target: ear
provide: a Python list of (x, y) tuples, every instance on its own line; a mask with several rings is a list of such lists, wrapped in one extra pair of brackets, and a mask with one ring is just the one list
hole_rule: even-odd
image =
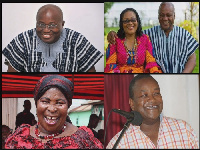
[(129, 98), (129, 104), (132, 110), (134, 111), (134, 100), (131, 98)]
[(62, 26), (64, 26), (65, 22), (64, 20), (62, 23)]

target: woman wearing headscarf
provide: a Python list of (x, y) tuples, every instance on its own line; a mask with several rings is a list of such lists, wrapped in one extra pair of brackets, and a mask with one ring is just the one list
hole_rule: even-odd
[(39, 80), (35, 87), (34, 92), (34, 97), (38, 119), (38, 123), (34, 126), (29, 126), (31, 125), (25, 124), (21, 125), (13, 134), (8, 137), (5, 148), (9, 148), (15, 149), (19, 148), (38, 149), (55, 149), (59, 148), (66, 149), (66, 148), (73, 149), (77, 148), (78, 149), (83, 149), (87, 148), (98, 149), (103, 148), (103, 146), (99, 141), (99, 140), (95, 138), (92, 132), (88, 127), (82, 126), (78, 128), (70, 123), (66, 122), (68, 108), (71, 107), (74, 88), (73, 83), (65, 77), (58, 75), (46, 75)]
[(141, 22), (138, 14), (136, 10), (132, 8), (125, 8), (120, 15), (120, 29), (119, 29), (117, 34), (119, 38), (117, 38), (115, 44), (109, 44), (107, 49), (106, 52), (106, 66), (104, 70), (104, 72), (109, 73), (161, 73), (160, 67), (158, 65), (155, 59), (153, 54), (153, 50), (151, 42), (148, 36), (144, 34), (143, 35), (142, 29)]

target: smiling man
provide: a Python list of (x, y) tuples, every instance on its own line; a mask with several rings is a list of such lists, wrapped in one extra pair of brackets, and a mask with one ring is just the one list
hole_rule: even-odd
[[(175, 9), (173, 4), (169, 2), (162, 2), (160, 5), (158, 12), (158, 18), (160, 25), (151, 28), (143, 31), (143, 33), (148, 35), (149, 36), (152, 43), (155, 54), (156, 61), (161, 68), (163, 73), (192, 73), (193, 70), (196, 64), (196, 59), (195, 50), (199, 47), (198, 43), (188, 31), (180, 27), (174, 25), (175, 15)], [(117, 37), (115, 32), (111, 31), (108, 35), (108, 40), (111, 44), (114, 43), (115, 39), (114, 37)]]
[[(142, 125), (138, 126), (130, 124), (130, 125), (123, 136), (117, 147), (117, 148), (122, 149), (141, 149), (139, 148), (146, 149), (172, 149), (170, 148), (177, 149), (191, 149), (198, 148), (199, 146), (198, 140), (193, 130), (189, 124), (182, 120), (172, 118), (168, 117), (162, 116), (163, 104), (162, 97), (160, 92), (160, 88), (157, 81), (153, 77), (149, 75), (138, 75), (134, 77), (130, 83), (129, 90), (129, 103), (132, 110), (140, 113), (143, 119)], [(115, 135), (108, 144), (107, 148), (111, 148), (113, 147), (121, 132), (121, 131)]]
[(65, 23), (63, 19), (63, 14), (61, 9), (55, 5), (49, 4), (41, 7), (38, 11), (36, 17), (36, 28), (26, 31), (20, 34), (11, 41), (4, 49), (2, 53), (6, 58), (6, 64), (8, 64), (8, 72), (95, 72), (95, 65), (103, 55), (100, 51), (95, 48), (84, 36), (79, 33), (68, 28), (63, 28)]

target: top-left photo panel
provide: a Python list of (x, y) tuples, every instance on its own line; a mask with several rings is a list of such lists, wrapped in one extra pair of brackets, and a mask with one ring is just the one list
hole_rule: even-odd
[(104, 72), (104, 3), (2, 3), (2, 72)]

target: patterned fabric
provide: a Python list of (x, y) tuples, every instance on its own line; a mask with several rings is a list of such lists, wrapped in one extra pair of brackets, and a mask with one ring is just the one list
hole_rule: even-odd
[[(199, 148), (199, 143), (194, 131), (189, 124), (182, 120), (175, 119), (163, 116), (163, 117), (160, 124), (157, 143), (157, 147), (155, 146), (148, 136), (147, 136), (140, 130), (140, 126), (136, 126), (130, 125), (128, 129), (127, 129), (118, 146), (116, 147), (119, 148), (123, 149), (130, 148), (135, 148), (150, 149), (148, 148), (155, 149), (183, 149), (190, 149)], [(111, 149), (114, 145), (121, 132), (121, 131), (115, 135), (111, 140), (108, 145), (107, 148)]]
[(159, 72), (161, 73), (155, 59), (153, 55), (153, 50), (151, 42), (148, 36), (144, 34), (140, 37), (137, 37), (137, 50), (136, 59), (131, 59), (131, 57), (127, 52), (124, 43), (125, 39), (122, 40), (118, 38), (117, 40), (116, 38), (116, 44), (109, 45), (106, 51), (106, 66), (104, 70), (104, 72), (109, 73), (150, 73)]
[[(40, 50), (36, 50), (40, 44), (36, 33), (36, 29), (32, 29), (24, 32), (20, 34), (11, 41), (4, 49), (2, 53), (6, 58), (14, 69), (20, 72), (42, 72), (46, 71), (50, 72), (54, 67), (54, 70), (61, 72), (86, 72), (93, 66), (94, 66), (103, 55), (100, 51), (95, 48), (84, 36), (77, 32), (67, 28), (65, 28), (66, 33), (64, 41), (61, 45), (62, 51), (56, 49), (55, 51), (59, 51), (56, 54), (52, 53), (50, 54), (54, 54), (56, 58), (52, 63), (52, 67), (50, 66), (51, 70), (46, 70), (42, 67), (49, 66), (45, 59), (44, 54)], [(55, 49), (53, 44), (48, 44), (50, 49)]]
[(39, 140), (30, 135), (30, 125), (26, 124), (21, 125), (16, 131), (7, 138), (5, 146), (6, 149), (101, 149), (104, 147), (103, 146), (99, 141), (98, 139), (94, 137), (92, 131), (88, 128), (84, 126), (80, 127), (79, 128), (75, 133), (70, 136), (55, 138), (51, 140), (47, 141), (47, 143), (43, 143)]
[(53, 86), (56, 86), (59, 90), (60, 88), (60, 90), (66, 98), (68, 102), (68, 109), (71, 106), (72, 102), (73, 93), (74, 89), (74, 86), (72, 82), (63, 76), (57, 75), (45, 75), (47, 76), (43, 76), (38, 82), (35, 87), (34, 92), (34, 98), (36, 102), (48, 89), (49, 89)]
[(188, 60), (189, 56), (191, 56), (199, 46), (198, 42), (196, 41), (188, 31), (180, 27), (176, 26), (174, 26), (172, 31), (170, 32), (168, 37), (167, 38), (164, 32), (161, 28), (160, 26), (153, 26), (155, 27), (145, 30), (144, 31), (145, 34), (149, 35), (150, 38), (154, 49), (155, 51), (155, 57), (158, 64), (161, 68), (164, 73), (181, 73), (184, 69), (185, 65)]

